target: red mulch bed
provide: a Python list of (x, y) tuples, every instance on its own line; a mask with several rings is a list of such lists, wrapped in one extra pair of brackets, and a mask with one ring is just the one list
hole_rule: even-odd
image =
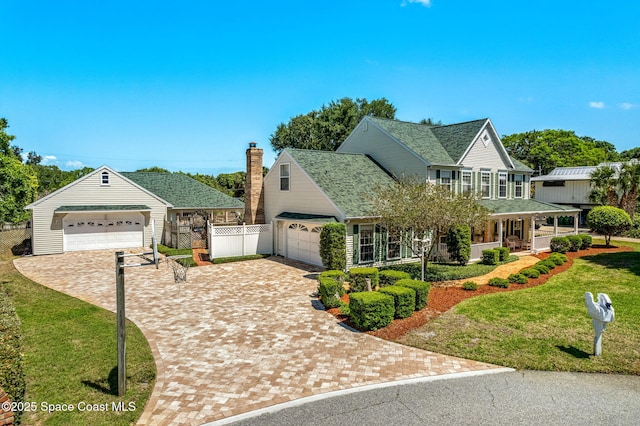
[[(463, 300), (480, 295), (498, 292), (513, 291), (537, 286), (543, 284), (552, 276), (567, 270), (571, 267), (575, 258), (606, 253), (632, 251), (632, 247), (605, 247), (596, 245), (589, 249), (566, 253), (569, 261), (551, 270), (549, 274), (542, 275), (538, 278), (530, 279), (525, 285), (513, 284), (506, 289), (481, 284), (476, 291), (467, 291), (458, 286), (436, 288), (432, 287), (429, 293), (427, 307), (414, 313), (411, 317), (403, 319), (396, 319), (389, 326), (373, 331), (365, 332), (368, 334), (388, 340), (396, 341), (408, 332), (421, 326), (445, 312)], [(327, 311), (346, 325), (355, 328), (347, 316), (341, 314), (339, 308), (334, 308)], [(535, 256), (542, 260), (548, 257), (550, 253), (546, 252)], [(347, 294), (341, 300), (346, 303), (350, 302)]]

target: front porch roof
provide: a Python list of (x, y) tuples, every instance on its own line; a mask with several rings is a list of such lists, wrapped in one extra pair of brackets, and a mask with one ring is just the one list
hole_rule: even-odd
[(532, 199), (513, 199), (511, 200), (480, 200), (479, 203), (491, 211), (490, 216), (534, 215), (542, 214), (545, 215), (570, 215), (581, 212), (579, 209), (569, 206), (563, 206), (544, 202)]

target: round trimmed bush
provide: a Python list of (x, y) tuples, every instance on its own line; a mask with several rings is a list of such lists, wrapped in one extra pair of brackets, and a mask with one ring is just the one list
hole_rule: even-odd
[(560, 253), (553, 253), (545, 260), (553, 262), (556, 266), (559, 266), (563, 264), (564, 262), (564, 260), (559, 256), (554, 256)]
[(410, 279), (411, 275), (407, 272), (388, 269), (390, 270), (384, 270), (379, 272), (379, 279), (380, 287), (384, 287), (392, 285), (395, 285), (397, 281), (405, 279)]
[(569, 240), (565, 237), (554, 237), (551, 239), (550, 246), (552, 252), (566, 253), (570, 248), (570, 244)]
[(553, 260), (547, 258), (547, 259), (544, 260), (539, 262), (541, 264), (547, 266), (549, 270), (550, 270), (554, 269), (557, 265), (556, 264)]
[(581, 249), (587, 249), (591, 247), (592, 245), (592, 236), (588, 234), (578, 234), (582, 241)]
[(531, 268), (535, 269), (541, 273), (539, 274), (548, 274), (549, 272), (549, 268), (545, 265), (542, 263), (539, 262), (532, 266), (534, 267)]
[(540, 273), (537, 269), (531, 268), (526, 268), (519, 272), (523, 275), (524, 275), (529, 278), (538, 278), (540, 274)]
[(507, 279), (501, 278), (493, 278), (489, 280), (489, 285), (492, 286), (502, 288), (508, 288), (509, 286), (509, 282)]
[(477, 290), (478, 286), (475, 282), (471, 281), (466, 281), (468, 282), (464, 282), (462, 286), (462, 289), (468, 291), (473, 291)]
[(509, 275), (508, 280), (511, 283), (522, 284), (526, 284), (528, 280), (528, 277), (520, 273), (516, 274), (513, 274)]
[(566, 237), (569, 241), (570, 244), (569, 251), (573, 252), (577, 252), (582, 246), (582, 238), (577, 235), (570, 235)]

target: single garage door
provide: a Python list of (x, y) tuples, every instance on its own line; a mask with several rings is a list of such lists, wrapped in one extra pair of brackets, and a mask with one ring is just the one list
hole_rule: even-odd
[(64, 251), (74, 251), (144, 247), (143, 233), (144, 219), (141, 213), (126, 213), (124, 214), (69, 214), (63, 218), (64, 244)]
[(300, 223), (291, 223), (287, 229), (287, 257), (292, 259), (299, 260), (303, 262), (315, 265), (322, 266), (322, 261), (319, 253), (320, 243), (320, 237), (321, 227)]

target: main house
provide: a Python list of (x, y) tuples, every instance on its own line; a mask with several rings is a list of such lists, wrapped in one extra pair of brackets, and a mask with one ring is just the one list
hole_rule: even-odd
[[(557, 233), (557, 227), (549, 235), (542, 235), (536, 229), (536, 223), (549, 217), (576, 216), (578, 209), (538, 201), (530, 198), (531, 169), (508, 155), (491, 121), (484, 119), (443, 126), (433, 126), (366, 116), (335, 152), (292, 149), (283, 149), (264, 180), (265, 222), (274, 224), (274, 253), (318, 265), (322, 265), (319, 253), (319, 234), (323, 223), (341, 222), (347, 225), (347, 267), (415, 261), (414, 255), (401, 240), (401, 236), (389, 234), (379, 225), (371, 203), (377, 185), (391, 183), (402, 177), (416, 176), (426, 181), (445, 186), (455, 193), (471, 192), (481, 194), (481, 203), (491, 211), (488, 222), (472, 231), (472, 258), (480, 258), (482, 250), (509, 244), (514, 249), (537, 250), (547, 248), (551, 237)], [(447, 257), (446, 246), (439, 244), (440, 256)]]
[(206, 244), (206, 221), (220, 225), (238, 224), (244, 208), (244, 203), (180, 173), (117, 172), (106, 166), (102, 166), (64, 187), (38, 200), (25, 208), (32, 210), (32, 225), (33, 229), (32, 246), (33, 254), (52, 254), (70, 251), (138, 247), (148, 247), (151, 243), (153, 222), (158, 240), (171, 247), (188, 248)]

